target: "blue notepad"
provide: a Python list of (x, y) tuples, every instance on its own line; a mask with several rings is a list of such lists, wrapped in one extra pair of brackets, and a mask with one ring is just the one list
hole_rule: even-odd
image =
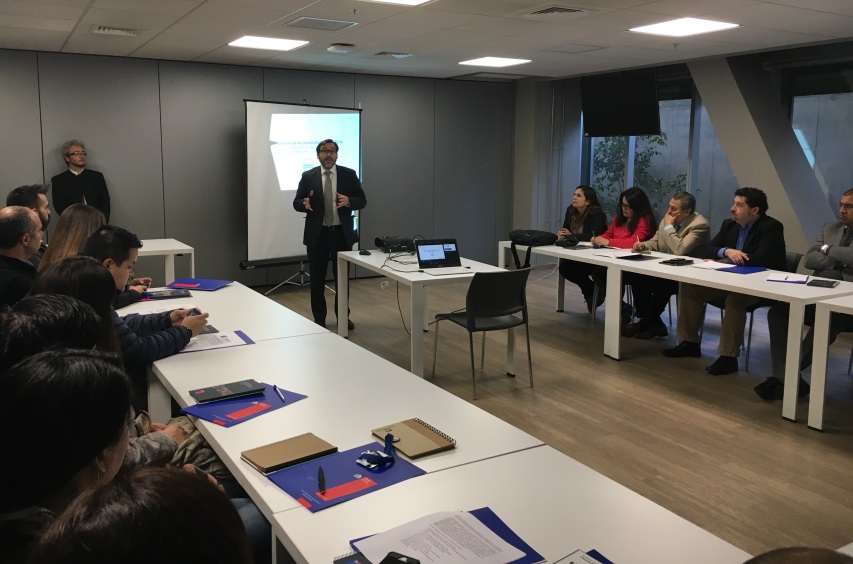
[(181, 410), (183, 414), (191, 415), (224, 427), (230, 427), (278, 409), (307, 397), (307, 396), (279, 388), (283, 392), (286, 401), (282, 402), (271, 384), (265, 384), (266, 388), (263, 394), (236, 398), (189, 406)]
[(755, 266), (740, 266), (736, 265), (730, 267), (718, 269), (719, 272), (724, 272), (740, 274), (750, 274), (764, 271), (769, 270), (765, 267)]
[[(426, 472), (398, 455), (392, 465), (376, 470), (370, 470), (355, 463), (362, 452), (377, 448), (375, 441), (355, 448), (332, 454), (268, 474), (268, 478), (312, 513), (361, 496), (423, 474)], [(318, 483), (319, 470), (322, 466), (325, 482), (325, 493), (320, 493)]]
[(191, 290), (210, 291), (214, 291), (219, 289), (232, 283), (232, 281), (211, 279), (191, 278), (182, 278), (175, 281), (168, 285), (169, 288), (179, 288)]

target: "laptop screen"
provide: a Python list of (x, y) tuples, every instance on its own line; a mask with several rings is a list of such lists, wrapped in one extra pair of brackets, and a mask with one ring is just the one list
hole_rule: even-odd
[(443, 239), (439, 240), (420, 240), (416, 241), (419, 268), (424, 269), (446, 267), (457, 267), (461, 266), (460, 256), (458, 251), (458, 247), (455, 239)]

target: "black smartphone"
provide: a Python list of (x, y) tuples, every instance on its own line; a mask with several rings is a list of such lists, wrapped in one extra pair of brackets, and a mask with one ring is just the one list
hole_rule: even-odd
[(835, 280), (825, 279), (813, 279), (809, 281), (808, 280), (807, 285), (810, 286), (826, 288), (832, 288), (838, 285), (839, 281)]
[(187, 317), (200, 315), (203, 313), (198, 309), (196, 308), (192, 308), (187, 315)]

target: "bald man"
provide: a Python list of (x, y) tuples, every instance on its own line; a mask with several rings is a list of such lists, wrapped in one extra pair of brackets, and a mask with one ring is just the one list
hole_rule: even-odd
[(8, 206), (0, 210), (0, 304), (13, 305), (27, 294), (36, 271), (29, 259), (38, 251), (41, 244), (43, 232), (40, 218), (34, 210), (20, 206)]

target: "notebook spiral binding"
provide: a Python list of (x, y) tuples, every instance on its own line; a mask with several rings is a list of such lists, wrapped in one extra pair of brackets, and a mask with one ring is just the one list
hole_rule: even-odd
[(440, 431), (436, 428), (428, 424), (419, 418), (414, 418), (414, 422), (415, 421), (444, 439), (455, 445), (456, 444), (456, 440), (444, 433)]

